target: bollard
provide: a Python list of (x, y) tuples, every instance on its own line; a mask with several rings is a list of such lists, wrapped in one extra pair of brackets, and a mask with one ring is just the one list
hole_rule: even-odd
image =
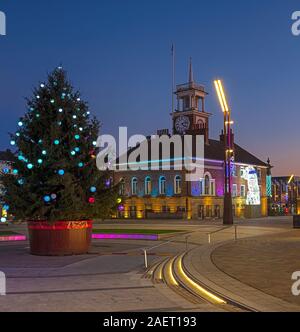
[(148, 251), (144, 250), (144, 259), (145, 267), (147, 270), (148, 266), (147, 252)]
[(237, 225), (235, 225), (235, 241), (237, 241)]
[(6, 277), (4, 273), (0, 271), (0, 296), (5, 296), (6, 294)]

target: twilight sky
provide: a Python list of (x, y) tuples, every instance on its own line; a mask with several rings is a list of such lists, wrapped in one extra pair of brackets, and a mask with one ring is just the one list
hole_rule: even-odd
[(31, 95), (32, 87), (45, 78), (47, 72), (60, 64), (67, 70), (72, 81), (90, 104), (91, 110), (103, 123), (103, 133), (116, 135), (118, 126), (128, 126), (130, 134), (152, 134), (159, 128), (171, 127), (170, 115), (171, 103), (171, 43), (175, 42), (177, 51), (176, 69), (177, 83), (186, 83), (188, 60), (192, 55), (195, 80), (205, 85), (210, 94), (207, 99), (207, 111), (213, 113), (211, 121), (211, 138), (217, 138), (222, 126), (222, 117), (213, 88), (213, 79), (220, 77), (224, 80), (235, 122), (236, 142), (265, 161), (270, 156), (275, 175), (300, 174), (300, 156), (298, 152), (300, 139), (299, 121), (300, 103), (300, 38), (291, 34), (291, 14), (300, 8), (300, 2), (296, 0), (253, 0), (249, 1), (233, 0), (91, 0), (0, 0), (0, 11), (5, 12), (7, 19), (7, 37), (0, 36), (0, 150), (9, 147), (9, 138), (7, 133), (15, 130), (18, 118), (26, 111), (24, 97)]

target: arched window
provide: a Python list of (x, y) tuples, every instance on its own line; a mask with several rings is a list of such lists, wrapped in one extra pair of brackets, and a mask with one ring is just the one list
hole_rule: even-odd
[(120, 180), (119, 187), (119, 195), (124, 196), (125, 194), (125, 181), (123, 178)]
[(165, 195), (166, 193), (166, 178), (163, 176), (161, 176), (159, 180), (159, 194), (161, 195)]
[(131, 192), (132, 196), (138, 195), (137, 194), (137, 187), (138, 181), (136, 177), (134, 177), (133, 179), (132, 177), (131, 184)]
[(151, 179), (149, 176), (145, 178), (145, 195), (151, 195), (152, 189), (152, 184)]
[(206, 175), (204, 181), (204, 194), (206, 195), (210, 195), (210, 179), (209, 175)]
[(181, 178), (178, 174), (176, 177), (175, 175), (174, 182), (174, 191), (176, 195), (178, 195), (182, 193), (182, 187), (181, 189), (182, 184), (181, 182)]

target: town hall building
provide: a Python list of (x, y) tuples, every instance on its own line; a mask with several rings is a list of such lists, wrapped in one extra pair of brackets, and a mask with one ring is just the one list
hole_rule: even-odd
[[(195, 82), (193, 76), (192, 66), (190, 63), (189, 78), (188, 83), (176, 86), (177, 108), (171, 115), (172, 125), (172, 133), (179, 135), (204, 135), (204, 176), (192, 182), (186, 180), (186, 170), (178, 171), (174, 169), (166, 170), (160, 170), (114, 171), (114, 181), (120, 184), (120, 195), (122, 202), (115, 217), (119, 218), (140, 219), (215, 219), (223, 218), (224, 178), (224, 135), (222, 131), (218, 140), (210, 139), (210, 124), (211, 114), (206, 111), (205, 101), (208, 95), (205, 87)], [(231, 172), (232, 181), (233, 213), (235, 217), (239, 218), (243, 217), (250, 218), (267, 216), (268, 212), (267, 187), (267, 177), (270, 165), (262, 161), (236, 143), (233, 131), (232, 138), (234, 142), (234, 157)], [(169, 135), (168, 130), (158, 131), (159, 135)], [(252, 183), (257, 183), (256, 188)]]

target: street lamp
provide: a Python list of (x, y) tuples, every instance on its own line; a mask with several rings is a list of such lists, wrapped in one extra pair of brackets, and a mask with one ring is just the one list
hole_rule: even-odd
[(234, 151), (233, 150), (232, 133), (231, 126), (232, 124), (230, 111), (227, 100), (224, 90), (223, 85), (221, 80), (215, 80), (214, 82), (216, 90), (220, 105), (224, 115), (224, 167), (225, 171), (224, 182), (224, 201), (223, 224), (226, 225), (232, 225), (233, 223), (232, 203), (231, 184), (231, 159), (233, 156)]

